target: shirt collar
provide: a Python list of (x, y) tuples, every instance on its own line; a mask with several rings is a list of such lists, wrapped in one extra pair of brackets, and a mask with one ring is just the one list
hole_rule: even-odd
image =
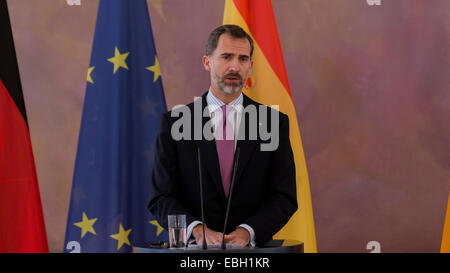
[[(218, 109), (225, 104), (212, 93), (211, 88), (210, 88), (207, 95), (206, 100), (209, 107), (212, 111), (214, 111)], [(230, 106), (237, 111), (240, 112), (243, 110), (243, 94), (241, 93), (238, 97), (228, 104)]]

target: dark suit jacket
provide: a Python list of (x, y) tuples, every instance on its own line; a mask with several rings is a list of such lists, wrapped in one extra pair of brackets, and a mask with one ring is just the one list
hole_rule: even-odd
[[(204, 201), (205, 224), (212, 230), (222, 232), (227, 205), (227, 201), (222, 185), (215, 140), (193, 140), (193, 129), (191, 133), (192, 140), (174, 140), (171, 136), (171, 127), (178, 117), (171, 117), (171, 112), (166, 112), (161, 118), (159, 131), (156, 144), (155, 160), (152, 175), (150, 201), (148, 207), (150, 211), (160, 224), (167, 229), (167, 216), (171, 214), (185, 214), (187, 226), (195, 220), (201, 221), (201, 214), (198, 155), (197, 148), (199, 146), (202, 160), (202, 174)], [(242, 116), (247, 122), (246, 130), (240, 129), (239, 134), (246, 133), (247, 139), (237, 141), (236, 151), (240, 149), (239, 157), (231, 203), (228, 226), (226, 230), (227, 234), (235, 230), (239, 224), (246, 224), (252, 227), (255, 232), (255, 238), (257, 245), (271, 239), (273, 235), (283, 227), (297, 209), (295, 165), (289, 138), (289, 121), (287, 115), (279, 113), (279, 142), (278, 149), (271, 151), (261, 151), (260, 144), (266, 142), (259, 137), (255, 140), (248, 139), (249, 128), (248, 123), (248, 115)], [(261, 126), (261, 122), (266, 122), (270, 133), (271, 127), (270, 115), (277, 110), (267, 107), (267, 121), (261, 119), (262, 115), (258, 114), (258, 125)], [(254, 105), (257, 109), (261, 104), (257, 103), (244, 95), (243, 106)], [(202, 107), (207, 107), (206, 92), (202, 97)], [(194, 113), (194, 102), (186, 106)], [(211, 118), (202, 117), (202, 126)], [(245, 123), (241, 121), (241, 126)]]

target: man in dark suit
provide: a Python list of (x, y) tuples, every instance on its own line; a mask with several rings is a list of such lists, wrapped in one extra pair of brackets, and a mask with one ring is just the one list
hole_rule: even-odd
[[(273, 235), (285, 225), (297, 208), (295, 172), (295, 165), (289, 138), (289, 121), (287, 116), (271, 108), (262, 105), (245, 96), (242, 91), (252, 67), (253, 39), (243, 30), (234, 24), (217, 27), (210, 35), (203, 60), (204, 68), (211, 73), (211, 85), (209, 90), (194, 102), (184, 107), (183, 111), (173, 110), (162, 115), (156, 146), (155, 159), (151, 182), (151, 194), (148, 208), (160, 224), (167, 229), (167, 216), (171, 214), (185, 214), (188, 227), (187, 236), (195, 239), (198, 244), (202, 242), (200, 190), (199, 179), (201, 174), (203, 183), (204, 207), (207, 244), (220, 244), (222, 239), (222, 229), (224, 224), (227, 202), (231, 201), (228, 224), (225, 233), (226, 243), (248, 245), (261, 244), (271, 239)], [(230, 186), (235, 166), (237, 160), (233, 192), (229, 201)], [(179, 113), (190, 120), (180, 122)], [(199, 172), (198, 156), (201, 157), (202, 164)], [(213, 134), (214, 138), (207, 137), (209, 131)]]

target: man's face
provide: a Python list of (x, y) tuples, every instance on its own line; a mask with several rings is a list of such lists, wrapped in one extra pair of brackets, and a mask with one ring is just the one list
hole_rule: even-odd
[(220, 90), (228, 94), (234, 94), (241, 91), (246, 82), (253, 64), (250, 57), (250, 42), (245, 38), (242, 39), (234, 38), (227, 34), (222, 34), (219, 38), (217, 47), (211, 56), (204, 56), (203, 61), (205, 69), (210, 72), (211, 78), (211, 84), (215, 85)]

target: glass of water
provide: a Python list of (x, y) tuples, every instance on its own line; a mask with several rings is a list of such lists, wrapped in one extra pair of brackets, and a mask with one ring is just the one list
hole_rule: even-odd
[(172, 249), (184, 249), (186, 246), (186, 240), (187, 242), (186, 233), (186, 215), (168, 215), (168, 219), (169, 241), (169, 247)]

